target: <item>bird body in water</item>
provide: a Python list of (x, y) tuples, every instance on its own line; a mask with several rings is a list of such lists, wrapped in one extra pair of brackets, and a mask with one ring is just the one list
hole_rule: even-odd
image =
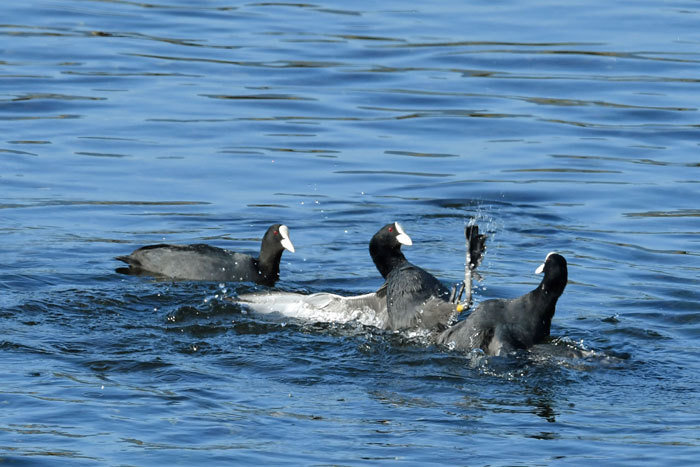
[[(411, 245), (412, 241), (402, 242), (401, 238), (408, 238), (400, 224), (396, 223), (386, 225), (375, 234), (370, 243), (370, 253), (377, 268), (385, 279), (385, 283), (378, 293), (386, 293), (387, 319), (386, 328), (393, 330), (399, 330), (417, 328), (429, 330), (441, 329), (447, 326), (461, 310), (462, 306), (454, 302), (455, 294), (434, 276), (422, 268), (408, 261), (401, 251), (401, 244)], [(485, 236), (478, 234), (478, 227), (472, 226), (466, 228), (467, 239), (471, 246), (468, 250), (471, 259), (467, 267), (469, 270), (475, 268), (483, 253)]]
[(487, 355), (502, 355), (517, 349), (525, 349), (542, 342), (550, 335), (550, 328), (557, 301), (563, 292), (568, 280), (568, 271), (566, 259), (557, 253), (549, 253), (543, 264), (537, 268), (536, 273), (545, 273), (541, 283), (532, 291), (520, 297), (512, 299), (492, 299), (481, 302), (467, 318), (450, 327), (438, 335), (436, 342), (456, 350), (482, 349)]
[(233, 281), (240, 282), (247, 281), (272, 287), (279, 279), (281, 257), (284, 250), (295, 252), (294, 247), (290, 239), (288, 227), (281, 224), (273, 224), (266, 232), (262, 239), (259, 257), (255, 257), (204, 244), (180, 245), (159, 244), (142, 247), (127, 255), (115, 258), (128, 264), (127, 268), (118, 268), (117, 272), (133, 275), (148, 275), (180, 280), (211, 281), (228, 282)]

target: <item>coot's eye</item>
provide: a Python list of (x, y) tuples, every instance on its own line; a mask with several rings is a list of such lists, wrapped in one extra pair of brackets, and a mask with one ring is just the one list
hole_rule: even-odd
[(274, 235), (278, 235), (278, 231), (274, 231)]
[(389, 232), (393, 232), (393, 227), (389, 227), (388, 230)]

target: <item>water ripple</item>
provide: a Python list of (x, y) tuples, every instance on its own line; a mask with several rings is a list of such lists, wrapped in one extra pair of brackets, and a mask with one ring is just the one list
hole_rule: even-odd
[[(359, 464), (388, 460), (425, 464), (551, 464), (553, 459), (588, 465), (602, 449), (619, 463), (686, 464), (697, 462), (698, 284), (698, 67), (697, 15), (692, 5), (589, 3), (559, 5), (546, 2), (482, 4), (449, 1), (435, 5), (262, 2), (233, 4), (224, 2), (42, 0), (10, 3), (1, 24), (0, 140), (0, 308), (3, 387), (0, 456), (10, 462), (130, 464)], [(473, 300), (518, 296), (535, 288), (541, 279), (532, 272), (549, 251), (560, 251), (569, 261), (570, 281), (554, 316), (551, 341), (502, 359), (435, 348), (424, 333), (387, 333), (355, 322), (326, 322), (318, 316), (257, 315), (231, 302), (239, 294), (265, 290), (250, 284), (177, 282), (116, 274), (114, 257), (151, 243), (203, 243), (258, 254), (262, 232), (275, 221), (288, 224), (297, 252), (283, 255), (278, 290), (297, 293), (330, 292), (351, 295), (376, 291), (383, 282), (367, 252), (367, 243), (380, 224), (399, 220), (414, 240), (403, 254), (449, 284), (464, 275), (464, 226), (475, 220), (489, 237)]]

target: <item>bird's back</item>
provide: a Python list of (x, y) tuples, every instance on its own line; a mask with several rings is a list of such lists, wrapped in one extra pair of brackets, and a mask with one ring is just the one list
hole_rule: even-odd
[(440, 322), (447, 324), (445, 320), (449, 321), (449, 317), (454, 313), (455, 308), (453, 304), (446, 302), (450, 292), (435, 277), (421, 268), (406, 261), (405, 265), (393, 269), (387, 277), (387, 301), (388, 323), (390, 328), (395, 330), (415, 327), (432, 328)]
[(492, 299), (481, 302), (467, 318), (451, 327), (438, 337), (438, 343), (445, 344), (457, 349), (464, 350), (479, 348), (492, 355), (496, 355), (520, 348), (526, 348), (538, 342), (549, 334), (549, 322), (542, 319), (542, 304), (537, 299), (537, 295), (534, 291), (520, 297), (512, 299)]
[(204, 244), (184, 245), (173, 245), (159, 244), (140, 248), (129, 255), (116, 258), (130, 265), (131, 273), (138, 274), (153, 274), (181, 280), (222, 281), (256, 281), (258, 274), (255, 259), (248, 255), (233, 252)]

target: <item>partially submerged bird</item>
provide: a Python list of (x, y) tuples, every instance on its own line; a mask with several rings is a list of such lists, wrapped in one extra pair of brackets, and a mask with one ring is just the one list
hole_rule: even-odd
[[(455, 289), (451, 291), (430, 273), (408, 261), (399, 250), (393, 252), (392, 263), (393, 267), (387, 275), (385, 284), (388, 316), (387, 327), (393, 330), (417, 328), (430, 330), (443, 329), (466, 307), (458, 302), (462, 292)], [(470, 273), (480, 263), (484, 249), (485, 235), (478, 235), (478, 226), (474, 225), (466, 227), (465, 234), (467, 241), (467, 250), (468, 258), (465, 271), (465, 281), (462, 285), (462, 291), (467, 284), (471, 284)], [(467, 296), (469, 301), (471, 295), (470, 290)]]
[(128, 267), (118, 268), (117, 272), (134, 275), (150, 275), (182, 280), (237, 282), (254, 282), (261, 285), (272, 286), (279, 280), (280, 264), (282, 254), (285, 249), (294, 253), (294, 247), (290, 239), (288, 227), (281, 224), (273, 224), (266, 232), (262, 239), (259, 258), (204, 244), (178, 245), (160, 244), (145, 246), (136, 250), (128, 255), (115, 258), (126, 263)]
[(537, 268), (536, 273), (545, 273), (541, 282), (533, 291), (514, 299), (492, 299), (481, 302), (466, 319), (450, 327), (438, 335), (436, 342), (456, 350), (482, 349), (487, 355), (502, 355), (518, 349), (525, 349), (542, 342), (549, 336), (551, 323), (558, 298), (562, 295), (568, 280), (567, 262), (563, 256), (553, 252), (547, 255), (544, 263)]
[[(245, 294), (238, 296), (238, 301), (254, 311), (265, 313), (275, 311), (290, 316), (308, 316), (314, 309), (320, 321), (333, 320), (345, 320), (350, 317), (365, 324), (371, 324), (381, 328), (387, 327), (387, 313), (386, 290), (385, 284), (376, 292), (369, 293), (356, 296), (343, 296), (324, 292), (307, 295), (296, 293), (277, 292)], [(370, 255), (377, 269), (384, 278), (390, 273), (403, 256), (400, 250), (402, 245), (412, 245), (412, 241), (397, 221), (384, 226), (374, 234), (369, 243), (369, 249)]]

